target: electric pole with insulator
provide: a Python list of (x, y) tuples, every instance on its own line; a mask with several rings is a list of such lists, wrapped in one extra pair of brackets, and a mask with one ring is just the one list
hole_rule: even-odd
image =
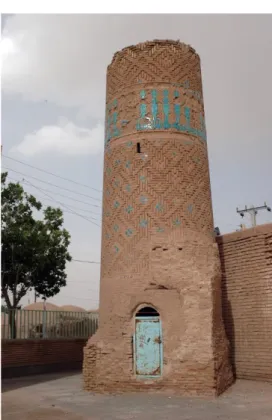
[(266, 210), (270, 212), (271, 212), (271, 208), (268, 206), (267, 205), (265, 201), (263, 206), (255, 207), (253, 205), (249, 208), (248, 209), (246, 205), (243, 210), (236, 209), (237, 213), (239, 213), (241, 217), (245, 217), (245, 213), (249, 213), (249, 214), (251, 218), (251, 223), (252, 227), (255, 227), (257, 224), (256, 217), (258, 213), (258, 211), (262, 210)]

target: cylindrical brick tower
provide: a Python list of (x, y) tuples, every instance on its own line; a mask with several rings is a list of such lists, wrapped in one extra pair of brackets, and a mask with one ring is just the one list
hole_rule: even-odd
[(101, 276), (99, 319), (99, 330), (89, 341), (84, 350), (84, 381), (86, 390), (115, 391), (155, 389), (173, 389), (182, 393), (219, 394), (232, 383), (232, 375), (221, 311), (221, 277), (219, 256), (214, 234), (201, 75), (200, 60), (193, 48), (180, 42), (155, 40), (126, 48), (115, 54), (107, 72), (107, 94), (105, 140)]

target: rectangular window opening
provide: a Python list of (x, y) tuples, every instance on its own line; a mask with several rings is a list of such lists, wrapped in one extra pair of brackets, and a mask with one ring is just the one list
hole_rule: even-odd
[(137, 144), (137, 153), (141, 153), (141, 147), (139, 141)]

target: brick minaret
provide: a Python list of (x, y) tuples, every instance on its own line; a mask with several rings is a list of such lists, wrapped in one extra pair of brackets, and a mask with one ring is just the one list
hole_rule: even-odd
[(199, 57), (191, 47), (179, 42), (155, 40), (126, 48), (115, 54), (107, 72), (107, 91), (105, 145), (102, 246), (99, 330), (89, 341), (84, 350), (84, 389), (102, 391), (115, 391), (155, 389), (174, 389), (179, 393), (219, 394), (232, 383), (232, 375), (221, 311), (221, 277), (219, 256), (213, 233), (213, 221), (200, 62)]

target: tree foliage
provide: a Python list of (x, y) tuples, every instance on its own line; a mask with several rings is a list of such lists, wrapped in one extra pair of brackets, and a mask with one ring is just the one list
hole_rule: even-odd
[(8, 313), (8, 309), (5, 305), (1, 305), (1, 312), (4, 313)]
[(7, 173), (2, 173), (1, 178), (2, 189), (1, 194), (2, 201), (1, 206), (1, 226), (2, 242), (1, 249), (2, 265), (1, 269), (2, 285), (2, 295), (8, 309), (15, 309), (27, 292), (34, 289), (39, 297), (49, 298), (57, 294), (66, 283), (66, 275), (65, 270), (67, 261), (71, 261), (71, 257), (68, 251), (68, 247), (70, 243), (70, 236), (67, 230), (63, 228), (63, 212), (57, 208), (47, 207), (42, 212), (42, 204), (32, 195), (27, 194), (19, 183), (7, 183)]

